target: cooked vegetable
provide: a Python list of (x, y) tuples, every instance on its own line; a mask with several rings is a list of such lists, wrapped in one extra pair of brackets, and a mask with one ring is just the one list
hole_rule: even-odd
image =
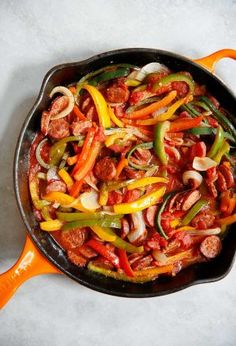
[(170, 128), (170, 123), (169, 121), (166, 121), (159, 123), (155, 126), (154, 135), (154, 149), (157, 156), (160, 160), (163, 165), (167, 165), (168, 160), (167, 157), (165, 150), (164, 143), (164, 138), (166, 133)]
[(153, 90), (156, 92), (161, 88), (164, 86), (174, 82), (184, 82), (188, 85), (189, 89), (189, 95), (193, 94), (195, 85), (194, 80), (192, 79), (188, 76), (184, 74), (180, 73), (174, 73), (164, 77), (153, 85)]
[(71, 91), (67, 88), (62, 86), (57, 86), (59, 87), (55, 87), (51, 92), (49, 96), (51, 99), (56, 93), (60, 93), (62, 94), (68, 98), (68, 104), (65, 109), (63, 109), (60, 113), (53, 115), (51, 115), (50, 119), (53, 120), (59, 119), (64, 117), (68, 115), (73, 109), (75, 101), (74, 102), (74, 97)]
[(208, 157), (213, 158), (217, 153), (222, 146), (224, 137), (224, 132), (221, 126), (218, 126), (217, 131), (214, 142), (210, 150), (207, 154)]
[(188, 211), (188, 212), (184, 218), (182, 222), (183, 227), (184, 226), (189, 224), (192, 220), (203, 208), (207, 206), (208, 202), (207, 200), (201, 199)]

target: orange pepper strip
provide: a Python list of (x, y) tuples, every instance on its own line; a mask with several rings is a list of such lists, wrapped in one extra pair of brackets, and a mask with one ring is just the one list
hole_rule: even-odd
[(236, 214), (233, 214), (233, 215), (220, 219), (219, 220), (220, 225), (229, 225), (234, 223), (235, 221), (236, 223)]
[(94, 140), (90, 149), (88, 152), (88, 154), (86, 157), (86, 159), (75, 174), (74, 176), (75, 180), (79, 181), (85, 177), (92, 169), (95, 163), (97, 157), (101, 149), (101, 143), (95, 140)]
[(75, 105), (73, 109), (73, 112), (79, 120), (88, 120), (84, 114), (82, 113), (77, 105)]
[(77, 92), (75, 87), (74, 86), (70, 86), (72, 87), (69, 87), (69, 89), (73, 95), (76, 95), (76, 91)]
[(166, 106), (174, 100), (177, 94), (177, 92), (175, 91), (171, 91), (169, 94), (159, 101), (155, 102), (150, 105), (126, 115), (127, 118), (132, 119), (141, 119), (146, 116), (156, 111), (161, 108)]
[(128, 166), (128, 160), (125, 158), (121, 158), (121, 159), (118, 164), (116, 170), (115, 180), (117, 180), (119, 177), (121, 173), (124, 168), (124, 167)]
[(72, 197), (76, 198), (78, 197), (84, 181), (82, 180), (78, 181), (76, 181), (70, 189), (69, 193)]
[(70, 166), (75, 164), (79, 158), (79, 154), (77, 154), (73, 156), (67, 158), (67, 162), (69, 166), (70, 164)]
[(170, 130), (169, 128), (168, 132), (180, 132), (184, 130), (190, 129), (198, 126), (201, 122), (203, 118), (203, 116), (198, 116), (200, 117), (192, 118), (186, 118), (178, 119), (170, 123)]

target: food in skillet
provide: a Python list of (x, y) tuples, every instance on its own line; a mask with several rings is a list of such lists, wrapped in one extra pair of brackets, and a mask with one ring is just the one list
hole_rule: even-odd
[(30, 155), (29, 186), (35, 216), (40, 223), (41, 230), (49, 232), (66, 252), (71, 262), (80, 267), (87, 267), (92, 271), (120, 280), (142, 283), (156, 279), (160, 274), (175, 275), (184, 267), (215, 258), (221, 251), (221, 243), (229, 225), (236, 221), (235, 166), (234, 148), (236, 141), (236, 131), (227, 113), (205, 87), (196, 83), (188, 72), (173, 73), (165, 66), (155, 62), (140, 68), (128, 64), (110, 65), (85, 76), (77, 83), (67, 87), (57, 86), (51, 91), (49, 108), (42, 112), (41, 128), (32, 144)]

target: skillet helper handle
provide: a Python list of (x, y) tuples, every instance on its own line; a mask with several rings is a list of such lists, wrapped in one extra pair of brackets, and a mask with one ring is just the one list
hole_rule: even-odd
[(214, 73), (215, 69), (215, 64), (220, 60), (224, 58), (230, 58), (236, 60), (236, 50), (232, 49), (222, 49), (207, 56), (199, 59), (195, 59), (194, 61), (207, 69), (211, 72)]
[(61, 272), (47, 261), (36, 248), (31, 239), (27, 236), (25, 244), (22, 252), (17, 262), (6, 272), (0, 275), (0, 309), (4, 306), (15, 292), (20, 285), (30, 278), (37, 275), (42, 274), (46, 274), (53, 273), (58, 274)]

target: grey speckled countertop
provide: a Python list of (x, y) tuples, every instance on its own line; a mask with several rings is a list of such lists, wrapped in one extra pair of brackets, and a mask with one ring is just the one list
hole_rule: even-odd
[[(25, 229), (17, 209), (13, 191), (12, 178), (12, 164), (17, 137), (23, 121), (38, 93), (43, 76), (55, 64), (83, 59), (103, 51), (125, 47), (154, 47), (173, 51), (191, 57), (201, 57), (223, 47), (236, 48), (236, 0), (156, 1), (115, 1), (78, 1), (51, 1), (1, 0), (0, 5), (0, 131), (1, 140), (0, 161), (0, 196), (1, 200), (0, 217), (0, 271), (2, 272), (11, 266), (19, 255), (25, 239)], [(9, 303), (0, 313), (0, 346), (51, 346), (78, 345), (82, 346), (109, 345), (160, 345), (164, 346), (187, 345), (236, 345), (236, 274), (235, 265), (229, 275), (223, 280), (213, 284), (200, 285), (166, 297), (138, 300), (115, 298), (98, 293), (81, 286), (63, 276), (40, 276), (32, 279), (23, 285)], [(217, 73), (232, 89), (236, 90), (236, 62), (225, 60), (218, 64)]]

